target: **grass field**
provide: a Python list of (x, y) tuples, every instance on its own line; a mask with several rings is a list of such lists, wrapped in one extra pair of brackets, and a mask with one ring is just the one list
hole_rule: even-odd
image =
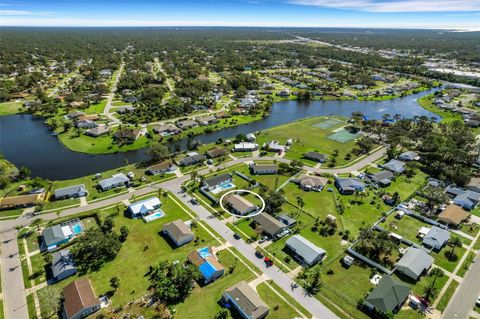
[(91, 104), (89, 107), (84, 110), (85, 113), (90, 114), (99, 114), (103, 113), (104, 110), (107, 102), (106, 100), (102, 100), (101, 102), (95, 104)]
[(4, 103), (0, 103), (0, 116), (5, 115), (10, 115), (20, 113), (23, 109), (23, 103), (17, 102), (2, 102)]
[(294, 159), (301, 160), (308, 165), (314, 165), (317, 163), (303, 159), (303, 155), (307, 152), (314, 151), (332, 156), (334, 150), (338, 150), (338, 155), (336, 161), (336, 166), (341, 166), (346, 164), (353, 160), (354, 156), (349, 160), (345, 160), (345, 156), (355, 147), (355, 141), (350, 141), (346, 143), (339, 143), (327, 137), (335, 133), (333, 131), (347, 125), (347, 122), (342, 119), (338, 118), (339, 122), (331, 127), (329, 124), (328, 128), (322, 129), (322, 122), (329, 121), (326, 117), (316, 117), (290, 123), (260, 132), (257, 136), (257, 141), (260, 146), (273, 140), (277, 140), (284, 145), (287, 139), (293, 139), (294, 143), (286, 153), (285, 157), (289, 159)]
[(437, 305), (437, 309), (443, 312), (446, 308), (448, 304), (448, 303), (452, 297), (459, 285), (456, 281), (453, 280), (450, 284), (442, 297)]

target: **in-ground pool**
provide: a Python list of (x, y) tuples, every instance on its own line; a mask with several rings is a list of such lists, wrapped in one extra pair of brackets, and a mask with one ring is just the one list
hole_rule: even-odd
[(216, 187), (216, 188), (211, 191), (213, 194), (217, 194), (230, 189), (234, 188), (236, 186), (232, 183), (224, 183), (226, 184), (221, 184)]
[(81, 225), (77, 223), (77, 224), (72, 225), (71, 228), (74, 235), (76, 235), (82, 233), (83, 229), (82, 225)]
[(159, 210), (152, 213), (153, 214), (146, 215), (142, 217), (145, 222), (147, 222), (147, 223), (163, 217), (165, 216), (165, 213), (163, 211)]

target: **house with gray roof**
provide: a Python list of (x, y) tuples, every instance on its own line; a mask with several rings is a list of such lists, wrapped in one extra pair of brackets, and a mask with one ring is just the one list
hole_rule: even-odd
[(286, 242), (286, 247), (293, 253), (295, 258), (299, 261), (309, 266), (312, 266), (322, 260), (326, 257), (326, 251), (323, 249), (315, 245), (303, 237), (299, 235), (292, 235)]
[(99, 126), (89, 129), (85, 131), (85, 135), (91, 136), (92, 137), (96, 137), (108, 134), (110, 130), (110, 127), (106, 125), (99, 125)]
[(226, 173), (210, 177), (204, 180), (203, 183), (209, 190), (212, 190), (219, 186), (233, 182), (232, 181), (232, 177), (230, 174)]
[(54, 249), (60, 245), (69, 241), (69, 239), (64, 233), (60, 224), (58, 224), (47, 228), (42, 231), (42, 236), (44, 247), (49, 251)]
[(382, 165), (382, 168), (386, 169), (396, 174), (400, 174), (404, 172), (405, 170), (405, 163), (395, 159), (393, 159), (389, 161), (389, 162)]
[(323, 177), (312, 175), (303, 174), (296, 178), (291, 181), (297, 184), (298, 184), (300, 188), (306, 191), (322, 191), (322, 190), (328, 182), (328, 179)]
[(422, 243), (426, 246), (432, 248), (437, 251), (441, 250), (447, 243), (450, 238), (450, 233), (446, 230), (436, 226), (432, 226), (432, 227), (428, 233), (423, 237), (423, 239)]
[(317, 152), (308, 152), (304, 154), (304, 158), (311, 160), (316, 162), (323, 163), (327, 160), (328, 156), (329, 155), (323, 154), (321, 154)]
[(357, 191), (362, 191), (365, 189), (365, 185), (360, 179), (356, 178), (342, 178), (336, 177), (335, 180), (335, 185), (341, 194), (345, 195), (348, 194), (352, 194), (356, 192)]
[(225, 199), (227, 208), (233, 213), (238, 215), (242, 215), (243, 216), (248, 214), (251, 213), (257, 209), (257, 206), (252, 203), (243, 197), (239, 195), (233, 194), (229, 194)]
[(250, 165), (250, 170), (252, 174), (257, 175), (275, 174), (277, 173), (279, 168), (278, 165), (274, 164), (255, 164), (257, 163)]
[(179, 128), (183, 130), (189, 129), (194, 127), (198, 126), (198, 123), (196, 121), (190, 120), (181, 120), (183, 121), (179, 121), (176, 123)]
[(192, 153), (187, 154), (187, 156), (181, 159), (178, 163), (178, 165), (183, 166), (189, 166), (194, 165), (203, 161), (204, 160), (204, 156), (199, 154), (195, 152), (190, 152)]
[(83, 197), (88, 195), (88, 191), (86, 189), (84, 184), (78, 184), (80, 185), (76, 185), (68, 187), (57, 189), (55, 191), (55, 199), (58, 200), (70, 198), (74, 198)]
[(295, 224), (296, 226), (297, 221), (293, 218), (287, 215), (282, 214), (282, 215), (277, 216), (277, 219), (289, 228), (294, 226)]
[(168, 236), (177, 247), (181, 246), (193, 240), (194, 239), (194, 235), (190, 228), (185, 224), (182, 220), (178, 219), (164, 225), (163, 228), (163, 233)]
[(386, 170), (375, 173), (371, 173), (367, 174), (367, 177), (369, 181), (379, 186), (384, 187), (388, 186), (391, 184), (393, 177), (394, 179), (394, 175), (391, 171), (387, 171)]
[(380, 280), (378, 284), (369, 294), (365, 299), (365, 307), (383, 314), (397, 312), (405, 302), (409, 295), (411, 290), (408, 285), (398, 280), (396, 280), (385, 274)]
[(60, 281), (66, 278), (76, 274), (77, 270), (74, 261), (73, 256), (68, 248), (63, 250), (59, 251), (52, 254), (52, 259), (51, 266), (52, 276), (54, 281)]
[(267, 305), (261, 299), (258, 295), (257, 292), (244, 281), (241, 281), (235, 285), (225, 290), (222, 296), (222, 301), (227, 304), (235, 308), (242, 318), (247, 319), (261, 319), (266, 317), (269, 313), (269, 309)]
[(262, 228), (262, 233), (273, 239), (278, 238), (281, 233), (288, 227), (269, 214), (264, 212), (253, 217), (253, 222)]
[(98, 183), (99, 188), (103, 191), (105, 191), (118, 187), (122, 187), (128, 185), (129, 181), (130, 181), (128, 177), (124, 174), (123, 173), (119, 173), (117, 174), (113, 174), (111, 178), (103, 179), (105, 180), (100, 180)]
[(417, 153), (413, 151), (406, 151), (398, 156), (398, 159), (404, 161), (411, 161), (418, 160), (419, 158), (418, 153)]
[(428, 272), (434, 261), (434, 258), (430, 255), (422, 248), (418, 248), (411, 246), (407, 251), (397, 263), (395, 269), (395, 271), (402, 273), (406, 276), (416, 280), (424, 273)]

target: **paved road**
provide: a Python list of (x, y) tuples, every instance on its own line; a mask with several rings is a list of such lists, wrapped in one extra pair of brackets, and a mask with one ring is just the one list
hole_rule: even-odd
[(4, 308), (4, 313), (7, 319), (20, 318), (18, 319), (28, 318), (28, 311), (20, 259), (19, 255), (16, 230), (10, 230), (10, 231), (0, 234), (1, 246), (1, 250), (2, 250), (0, 259), (1, 265), (1, 274)]
[[(233, 236), (234, 232), (210, 213), (207, 209), (200, 205), (192, 205), (189, 201), (192, 197), (179, 195), (178, 198), (204, 221), (217, 233), (233, 246), (245, 257), (264, 273), (267, 275), (279, 286), (295, 300), (301, 304), (305, 308), (316, 318), (327, 319), (337, 319), (338, 317), (314, 297), (305, 294), (302, 288), (290, 289), (296, 283), (287, 275), (275, 265), (271, 267), (267, 268), (263, 260), (256, 257), (254, 248), (246, 243), (242, 240), (236, 240)], [(170, 191), (175, 194), (181, 193), (181, 184), (176, 180), (171, 180), (162, 184), (163, 188)]]
[(119, 69), (118, 73), (117, 73), (113, 83), (112, 86), (110, 93), (107, 98), (107, 102), (104, 109), (104, 114), (111, 122), (116, 123), (121, 123), (121, 121), (113, 115), (110, 111), (115, 93), (117, 90), (117, 85), (119, 81), (124, 68), (125, 64), (126, 63), (122, 62)]
[[(26, 302), (22, 275), (20, 266), (10, 273), (9, 269), (21, 264), (17, 254), (11, 259), (8, 255), (18, 253), (18, 247), (15, 226), (28, 226), (35, 217), (23, 216), (14, 220), (0, 221), (0, 236), (2, 240), (11, 240), (7, 243), (2, 245), (1, 255), (4, 304), (6, 318), (24, 319), (28, 318), (27, 311), (25, 306)], [(233, 232), (218, 220), (210, 217), (210, 213), (201, 206), (193, 206), (189, 203), (185, 203), (190, 207), (214, 229), (228, 241), (229, 241), (247, 258), (254, 261), (255, 265), (271, 277), (274, 281), (294, 298), (299, 301), (313, 314), (319, 314), (319, 318), (337, 318), (329, 310), (314, 298), (303, 295), (300, 289), (291, 292), (290, 285), (293, 281), (286, 275), (275, 267), (267, 269), (261, 261), (254, 257), (255, 250), (244, 242), (234, 240), (232, 236)], [(177, 193), (183, 183), (190, 179), (189, 174), (176, 179), (138, 189), (131, 193), (127, 193), (90, 203), (84, 206), (62, 210), (59, 216), (55, 213), (47, 213), (40, 216), (43, 220), (54, 220), (58, 218), (76, 214), (116, 204), (126, 199), (130, 199), (132, 195), (139, 196), (155, 191), (161, 188), (168, 189)], [(332, 173), (332, 174), (345, 173), (358, 170), (385, 155), (385, 149), (381, 149), (367, 156), (361, 160), (348, 167), (335, 169), (316, 169), (305, 165), (304, 169), (311, 172)], [(272, 157), (250, 157), (237, 159), (219, 165), (220, 168), (226, 168), (249, 161), (260, 160), (276, 160), (280, 162), (290, 163), (287, 159)], [(199, 170), (199, 174), (209, 174), (209, 168)]]
[(461, 284), (450, 301), (443, 315), (443, 319), (469, 319), (471, 311), (474, 307), (476, 299), (480, 296), (480, 253), (478, 253), (474, 261), (470, 267)]

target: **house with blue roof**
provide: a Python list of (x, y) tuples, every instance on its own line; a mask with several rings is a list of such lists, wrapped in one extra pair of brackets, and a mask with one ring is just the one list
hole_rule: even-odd
[(220, 264), (218, 260), (214, 254), (211, 247), (205, 247), (192, 251), (188, 256), (188, 261), (197, 267), (202, 277), (204, 283), (207, 284), (221, 277), (224, 273), (224, 266)]
[(423, 245), (431, 248), (437, 251), (440, 251), (448, 242), (450, 238), (450, 233), (445, 229), (436, 226), (432, 226), (432, 227), (425, 236), (424, 236), (422, 241)]
[(454, 186), (448, 186), (445, 190), (446, 194), (450, 196), (453, 200), (453, 203), (467, 210), (471, 210), (474, 209), (480, 200), (480, 193), (470, 190), (464, 189)]

